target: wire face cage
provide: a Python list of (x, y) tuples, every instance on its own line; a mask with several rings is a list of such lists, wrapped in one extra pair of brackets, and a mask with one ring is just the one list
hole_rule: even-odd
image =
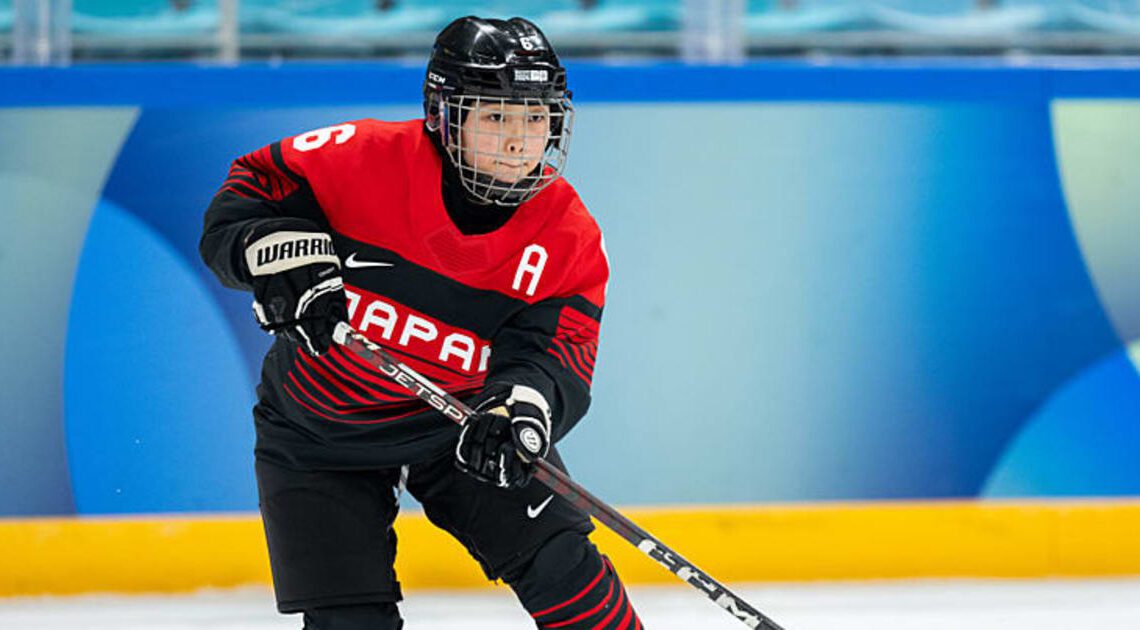
[(472, 197), (481, 202), (502, 205), (518, 205), (530, 199), (561, 176), (566, 163), (573, 126), (574, 110), (568, 97), (544, 98), (540, 97), (512, 98), (464, 95), (445, 96), (440, 111), (441, 139), (465, 189)]

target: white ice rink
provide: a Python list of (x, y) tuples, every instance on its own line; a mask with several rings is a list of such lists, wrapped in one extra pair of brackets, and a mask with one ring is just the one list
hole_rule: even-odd
[[(940, 581), (758, 586), (737, 588), (738, 593), (790, 630), (1085, 630), (1140, 630), (1140, 579), (1121, 580), (1043, 581)], [(73, 598), (38, 598), (0, 599), (0, 627), (29, 630), (279, 630), (300, 628), (299, 618), (275, 615), (269, 592), (260, 589), (204, 593), (173, 597), (133, 597), (89, 596)], [(412, 592), (402, 606), (407, 630), (494, 630), (534, 628), (506, 591), (459, 594)], [(745, 628), (697, 592), (682, 586), (674, 588), (641, 587), (629, 590), (647, 628), (652, 630), (737, 629)]]

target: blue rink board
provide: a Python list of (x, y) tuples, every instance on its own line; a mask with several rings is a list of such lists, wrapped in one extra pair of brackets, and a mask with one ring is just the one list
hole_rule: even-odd
[[(1124, 60), (1106, 67), (1065, 62), (1011, 66), (992, 60), (931, 62), (925, 59), (818, 64), (787, 62), (758, 63), (729, 67), (706, 67), (675, 64), (616, 65), (568, 62), (572, 89), (582, 102), (702, 102), (767, 100), (861, 100), (910, 99), (957, 100), (1128, 96), (1140, 93), (1140, 62)], [(149, 107), (347, 104), (356, 103), (391, 104), (415, 102), (424, 78), (422, 66), (384, 63), (297, 63), (281, 64), (244, 64), (234, 67), (181, 64), (86, 65), (67, 68), (0, 68), (0, 106), (99, 105), (136, 105)]]

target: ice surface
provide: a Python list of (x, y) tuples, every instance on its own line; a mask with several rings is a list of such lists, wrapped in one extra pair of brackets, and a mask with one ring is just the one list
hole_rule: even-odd
[[(1135, 630), (1140, 627), (1140, 579), (1115, 580), (991, 581), (939, 581), (739, 586), (733, 590), (791, 630), (873, 630), (900, 629), (931, 630), (1069, 630), (1076, 629)], [(0, 627), (42, 630), (279, 630), (300, 628), (300, 618), (275, 614), (269, 592), (258, 588), (177, 596), (100, 596), (0, 599)], [(407, 630), (494, 630), (534, 628), (507, 590), (455, 593), (412, 591), (402, 605)], [(631, 587), (630, 594), (647, 628), (654, 630), (726, 630), (746, 628), (693, 589), (678, 587)]]

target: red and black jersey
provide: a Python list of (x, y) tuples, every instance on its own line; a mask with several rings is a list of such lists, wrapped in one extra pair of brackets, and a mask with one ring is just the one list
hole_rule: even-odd
[[(442, 160), (420, 120), (394, 123), (363, 119), (289, 138), (237, 159), (207, 212), (200, 253), (225, 286), (249, 290), (252, 281), (243, 261), (244, 239), (251, 229), (285, 217), (305, 219), (331, 235), (342, 267), (351, 324), (414, 369), (456, 395), (476, 394), (489, 382), (525, 384), (540, 390), (551, 404), (556, 440), (566, 433), (587, 411), (608, 271), (600, 230), (569, 183), (561, 178), (520, 207), (503, 226), (484, 234), (463, 234), (449, 216), (441, 194)], [(373, 367), (338, 347), (315, 359), (287, 341), (278, 340), (265, 358), (259, 390), (258, 453), (301, 466), (326, 467), (401, 464), (435, 455), (456, 436), (455, 426)]]

